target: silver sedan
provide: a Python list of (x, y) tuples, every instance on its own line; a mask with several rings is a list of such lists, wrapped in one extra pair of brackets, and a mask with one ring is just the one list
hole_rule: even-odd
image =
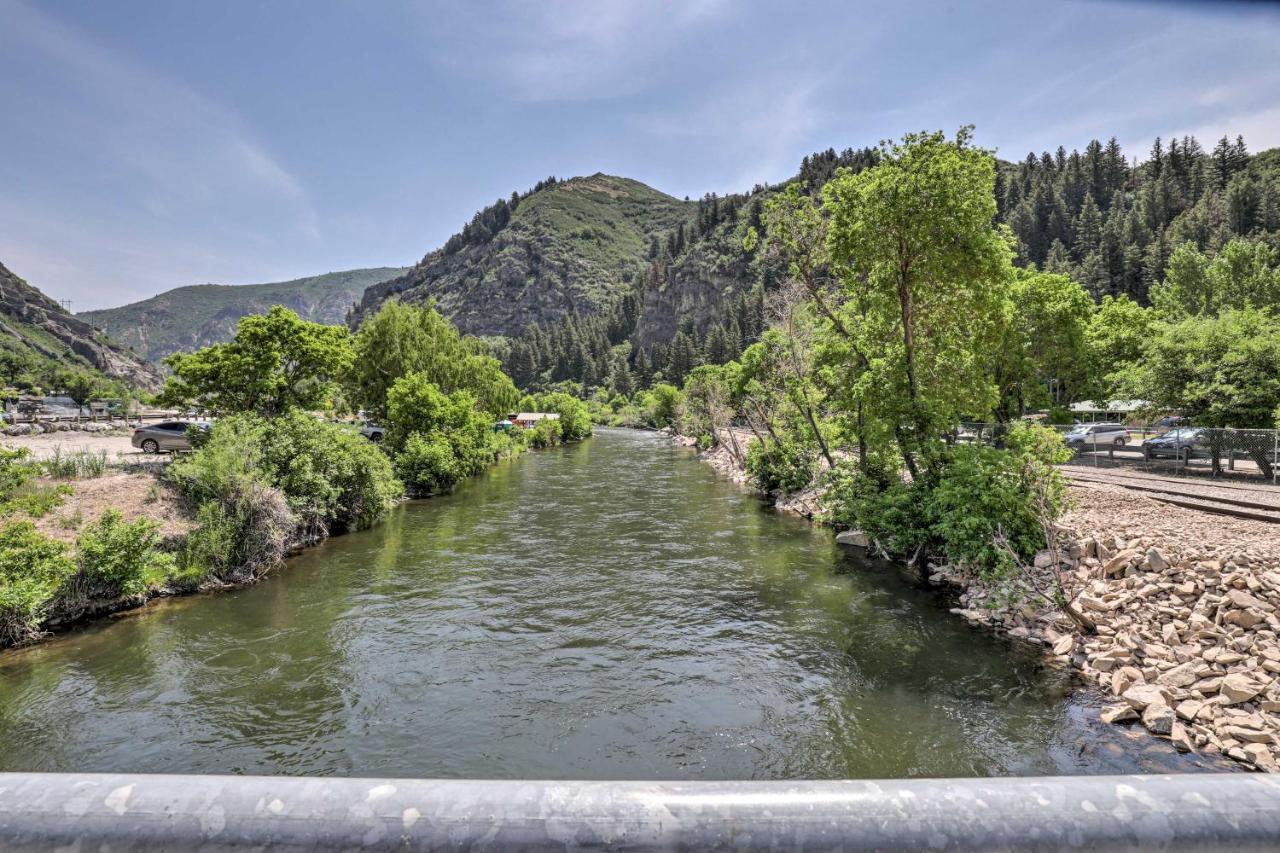
[(150, 454), (167, 451), (191, 450), (192, 446), (187, 434), (188, 428), (193, 426), (207, 430), (210, 425), (206, 422), (170, 421), (139, 426), (134, 430), (131, 440), (132, 446)]

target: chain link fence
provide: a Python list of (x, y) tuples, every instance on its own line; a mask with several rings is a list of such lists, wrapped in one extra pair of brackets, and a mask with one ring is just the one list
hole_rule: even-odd
[[(1163, 425), (1158, 423), (1124, 423), (1087, 423), (1052, 426), (1061, 432), (1073, 456), (1068, 464), (1106, 468), (1132, 468), (1152, 473), (1221, 478), (1235, 478), (1280, 485), (1280, 430), (1242, 429)], [(956, 442), (976, 442), (998, 446), (1010, 425), (995, 423), (968, 422), (960, 424), (950, 437)]]

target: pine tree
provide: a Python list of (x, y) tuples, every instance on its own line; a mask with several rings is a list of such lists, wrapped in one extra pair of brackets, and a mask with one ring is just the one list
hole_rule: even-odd
[(680, 331), (676, 335), (669, 348), (667, 356), (667, 363), (665, 372), (668, 380), (676, 384), (682, 384), (685, 377), (698, 363), (698, 348), (692, 337), (684, 331)]
[(609, 384), (613, 392), (630, 398), (634, 392), (634, 385), (630, 374), (628, 370), (625, 358), (620, 356), (614, 359), (609, 379)]
[(1085, 197), (1075, 228), (1077, 239), (1077, 254), (1083, 263), (1084, 258), (1097, 252), (1100, 246), (1103, 222), (1100, 211), (1095, 202), (1093, 195), (1089, 193)]
[(709, 364), (723, 364), (731, 359), (726, 332), (722, 325), (715, 325), (708, 334), (703, 349), (705, 362)]

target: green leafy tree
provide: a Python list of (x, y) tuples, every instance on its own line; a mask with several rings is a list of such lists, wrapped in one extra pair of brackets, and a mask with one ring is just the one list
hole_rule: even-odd
[(412, 373), (397, 380), (388, 392), (387, 403), (388, 446), (398, 452), (413, 434), (427, 435), (433, 433), (457, 434), (466, 431), (489, 433), (493, 419), (482, 415), (477, 410), (477, 399), (469, 392), (461, 390), (447, 395), (423, 373)]
[(1209, 258), (1190, 243), (1181, 244), (1172, 254), (1167, 267), (1165, 281), (1152, 289), (1152, 304), (1163, 317), (1176, 320), (1184, 317), (1213, 315), (1230, 308), (1259, 308), (1271, 310), (1280, 309), (1280, 253), (1263, 243), (1233, 238), (1215, 257)]
[(1115, 297), (1106, 296), (1093, 314), (1086, 332), (1087, 355), (1090, 380), (1090, 394), (1094, 399), (1110, 400), (1122, 391), (1126, 378), (1135, 368), (1141, 358), (1156, 321), (1154, 312), (1141, 306), (1126, 296)]
[(1161, 407), (1178, 410), (1199, 425), (1215, 427), (1268, 428), (1274, 423), (1274, 413), (1280, 401), (1280, 319), (1256, 309), (1229, 310), (1216, 317), (1193, 318), (1159, 326), (1133, 381), (1139, 394)]
[(1093, 301), (1081, 286), (1066, 276), (1019, 270), (1009, 291), (1014, 308), (1012, 321), (1007, 328), (996, 364), (996, 376), (1001, 395), (999, 412), (1006, 419), (1018, 417), (1030, 408), (1039, 408), (1078, 400), (1087, 389), (1088, 369), (1087, 333), (1093, 313)]
[(304, 321), (289, 309), (276, 305), (267, 314), (242, 317), (233, 340), (191, 353), (175, 353), (164, 360), (174, 372), (161, 398), (171, 403), (190, 404), (224, 413), (250, 412), (270, 417), (296, 409), (324, 408), (336, 389), (337, 379), (350, 367), (352, 355), (350, 336), (345, 328)]
[(823, 189), (824, 207), (830, 215), (829, 243), (832, 262), (845, 300), (844, 345), (853, 356), (857, 375), (855, 395), (864, 405), (867, 416), (885, 423), (912, 475), (921, 473), (916, 459), (929, 441), (962, 414), (991, 412), (998, 401), (998, 391), (988, 371), (989, 355), (1003, 336), (1010, 310), (1007, 290), (1012, 275), (1010, 239), (995, 228), (994, 161), (989, 153), (970, 145), (971, 128), (962, 129), (952, 141), (940, 133), (911, 134), (884, 148), (879, 165), (860, 173), (839, 175)]
[(396, 381), (411, 374), (419, 374), (446, 394), (466, 390), (474, 395), (480, 407), (490, 415), (499, 416), (508, 413), (521, 397), (514, 384), (481, 341), (461, 336), (457, 329), (432, 307), (406, 305), (392, 299), (360, 325), (354, 339), (354, 355), (346, 379), (349, 398), (377, 419), (386, 418), (388, 393)]

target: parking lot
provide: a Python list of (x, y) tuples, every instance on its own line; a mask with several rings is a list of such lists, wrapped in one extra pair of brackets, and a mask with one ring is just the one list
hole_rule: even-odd
[(31, 436), (7, 436), (0, 439), (0, 444), (6, 447), (28, 449), (34, 459), (47, 459), (59, 453), (64, 455), (84, 450), (95, 452), (105, 451), (110, 461), (119, 459), (128, 460), (150, 458), (130, 444), (130, 432), (106, 433), (92, 433), (76, 431), (68, 431)]

